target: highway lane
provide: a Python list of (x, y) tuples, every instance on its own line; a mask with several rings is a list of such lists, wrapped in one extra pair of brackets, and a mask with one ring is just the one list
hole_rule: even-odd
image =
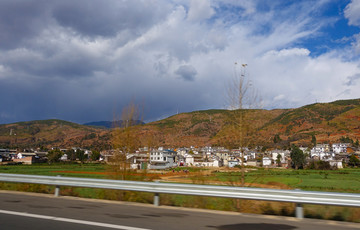
[(193, 229), (220, 230), (231, 230), (236, 229), (259, 230), (264, 229), (269, 230), (314, 229), (318, 230), (347, 229), (360, 229), (360, 224), (341, 222), (306, 219), (300, 220), (289, 217), (285, 217), (267, 216), (216, 211), (200, 210), (191, 209), (148, 205), (123, 202), (83, 199), (71, 197), (62, 197), (56, 198), (50, 195), (0, 191), (0, 229), (5, 230), (10, 229), (14, 230), (21, 229), (64, 229), (68, 230), (77, 229), (122, 229), (126, 230), (145, 229), (160, 229), (189, 230)]

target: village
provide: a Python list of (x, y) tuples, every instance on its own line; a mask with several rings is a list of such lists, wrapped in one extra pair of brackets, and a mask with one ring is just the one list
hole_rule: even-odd
[[(28, 149), (21, 151), (17, 149), (0, 149), (0, 164), (29, 164), (50, 162), (50, 154), (57, 153), (59, 157), (53, 162), (67, 162), (71, 161), (92, 162), (99, 162), (106, 163), (111, 162), (116, 154), (122, 154), (130, 169), (139, 170), (147, 169), (156, 170), (163, 170), (178, 167), (214, 167), (212, 168), (225, 167), (232, 168), (241, 166), (273, 168), (291, 168), (292, 164), (291, 154), (291, 150), (282, 150), (278, 149), (261, 151), (261, 146), (254, 149), (245, 148), (231, 149), (227, 149), (223, 147), (192, 147), (172, 148), (153, 148), (143, 147), (132, 153), (128, 153), (124, 154), (119, 150), (114, 149), (110, 150), (106, 150), (96, 153), (90, 150), (75, 147), (69, 148), (64, 148), (54, 147), (47, 151)], [(313, 148), (305, 147), (298, 147), (304, 154), (306, 164), (308, 165), (312, 162), (327, 162), (326, 164), (332, 168), (343, 168), (347, 166), (355, 166), (351, 159), (359, 160), (360, 150), (354, 147), (349, 143), (334, 143), (332, 144), (317, 144)], [(75, 153), (74, 157), (69, 156), (69, 152)], [(81, 158), (77, 153), (81, 152)]]

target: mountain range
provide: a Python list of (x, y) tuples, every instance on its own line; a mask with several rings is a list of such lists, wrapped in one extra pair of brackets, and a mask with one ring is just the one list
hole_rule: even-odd
[[(90, 126), (106, 128), (110, 129), (111, 128), (118, 127), (122, 127), (124, 122), (122, 120), (119, 120), (115, 121), (98, 121), (85, 123), (82, 125)], [(139, 120), (137, 120), (136, 119), (135, 124), (139, 125), (140, 124), (145, 124), (145, 123)]]
[[(251, 110), (240, 110), (244, 117), (243, 123), (252, 126), (252, 132), (242, 133), (247, 139), (246, 145), (259, 146), (265, 146), (273, 148), (283, 148), (295, 144), (306, 146), (311, 144), (315, 138), (317, 143), (332, 143), (337, 142), (343, 137), (348, 137), (354, 141), (360, 139), (360, 98), (350, 100), (341, 100), (328, 103), (317, 103), (293, 109), (283, 109), (265, 110), (261, 109)], [(236, 138), (233, 134), (241, 127), (232, 127), (234, 116), (239, 111), (229, 110), (204, 110), (174, 115), (165, 119), (144, 124), (139, 122), (132, 129), (140, 146), (157, 146), (172, 147), (195, 146), (219, 146), (236, 147)], [(48, 148), (54, 146), (68, 147), (73, 146), (88, 148), (105, 149), (111, 149), (114, 129), (109, 128), (113, 122), (95, 122), (82, 125), (66, 121), (53, 119), (47, 120), (31, 121), (0, 125), (0, 148), (33, 147)]]

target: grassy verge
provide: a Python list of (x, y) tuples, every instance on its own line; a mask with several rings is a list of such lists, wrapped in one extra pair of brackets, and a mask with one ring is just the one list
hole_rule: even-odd
[[(273, 185), (278, 188), (291, 189), (297, 188), (305, 190), (309, 190), (339, 192), (349, 192), (360, 193), (360, 169), (348, 169), (328, 171), (314, 170), (287, 170), (273, 169), (269, 170), (259, 169), (248, 169), (246, 176), (246, 182), (247, 186), (272, 187)], [(243, 200), (236, 199), (178, 195), (160, 194), (160, 201), (162, 205), (209, 209), (273, 215), (294, 216), (295, 208), (295, 204), (289, 203)], [(43, 164), (38, 165), (4, 165), (0, 166), (0, 173), (16, 173), (23, 174), (78, 177), (99, 178), (110, 178), (112, 177), (107, 166), (102, 164), (58, 164), (53, 165)], [(154, 194), (142, 192), (138, 192), (98, 189), (69, 187), (61, 187), (60, 194), (64, 196), (72, 196), (101, 199), (117, 200), (146, 203), (153, 203), (153, 198)], [(180, 171), (187, 170), (190, 172), (181, 174), (187, 179), (189, 183), (208, 184), (215, 182), (235, 186), (239, 186), (241, 177), (241, 172), (232, 171), (228, 172), (211, 171), (205, 171), (199, 168), (178, 168), (167, 172), (175, 174)], [(332, 206), (312, 205), (304, 205), (304, 217), (311, 218), (350, 221), (360, 223), (360, 208), (353, 208)], [(11, 183), (0, 183), (0, 189), (5, 190), (12, 190), (53, 194), (55, 187), (51, 186), (31, 184)], [(156, 175), (133, 173), (129, 179), (134, 180), (152, 180)]]

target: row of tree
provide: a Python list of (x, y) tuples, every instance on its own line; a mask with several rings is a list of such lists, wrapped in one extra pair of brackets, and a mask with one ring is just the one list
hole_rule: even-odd
[(67, 160), (72, 161), (70, 162), (79, 161), (82, 163), (90, 159), (90, 160), (95, 161), (99, 160), (100, 156), (100, 152), (95, 150), (94, 150), (90, 156), (86, 155), (84, 150), (79, 149), (73, 150), (75, 149), (70, 149), (64, 152), (60, 151), (59, 149), (55, 149), (48, 152), (47, 159), (48, 157), (48, 163), (50, 163), (59, 162), (62, 156), (65, 154), (67, 155)]
[[(306, 164), (306, 156), (300, 148), (294, 145), (292, 145), (290, 156), (291, 158), (291, 164), (292, 168), (297, 169), (301, 169), (305, 168)], [(321, 161), (311, 161), (308, 165), (309, 170), (310, 169), (331, 169), (330, 163), (329, 162)], [(358, 159), (356, 155), (352, 154), (351, 156), (350, 154), (349, 160), (347, 164), (351, 167), (360, 167), (360, 160)]]

